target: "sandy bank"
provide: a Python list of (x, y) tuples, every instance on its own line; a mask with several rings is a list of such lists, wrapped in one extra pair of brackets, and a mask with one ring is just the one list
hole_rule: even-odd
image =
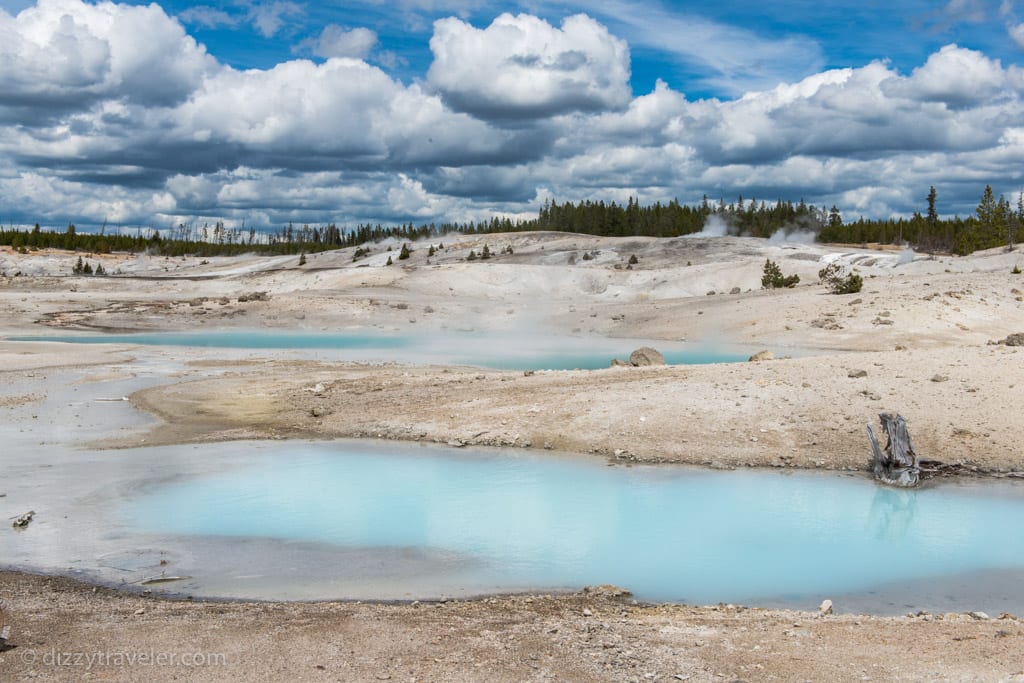
[(1019, 419), (1008, 407), (1019, 401), (1024, 385), (1024, 371), (1019, 350), (999, 345), (817, 356), (728, 365), (615, 368), (600, 371), (498, 372), (467, 368), (402, 367), (268, 361), (232, 367), (229, 375), (151, 388), (133, 395), (134, 404), (164, 420), (152, 431), (117, 443), (128, 445), (249, 438), (315, 438), (366, 437), (484, 445), (532, 447), (601, 454), (627, 460), (714, 465), (865, 469), (869, 453), (864, 425), (882, 411), (900, 412), (907, 418), (921, 456), (997, 473), (1021, 469)]
[[(66, 579), (0, 572), (0, 594), (9, 608), (13, 649), (0, 653), (0, 678), (7, 680), (65, 680), (83, 677), (113, 681), (144, 680), (265, 681), (289, 680), (502, 681), (635, 681), (808, 680), (853, 681), (1024, 680), (1019, 656), (1024, 628), (1016, 617), (980, 619), (964, 614), (886, 618), (761, 610), (732, 607), (635, 606), (628, 599), (599, 595), (499, 597), (480, 601), (394, 605), (346, 603), (199, 603), (161, 600), (95, 588)], [(200, 665), (128, 665), (125, 656), (147, 654)], [(65, 653), (67, 666), (54, 666), (56, 653)]]

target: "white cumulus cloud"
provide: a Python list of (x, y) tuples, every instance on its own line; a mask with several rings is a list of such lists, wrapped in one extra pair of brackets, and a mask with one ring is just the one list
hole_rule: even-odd
[(120, 98), (146, 105), (167, 105), (183, 100), (217, 64), (172, 18), (156, 5), (139, 7), (106, 3), (95, 5), (75, 0), (41, 0), (37, 5), (13, 16), (0, 11), (0, 92), (4, 93), (0, 108), (29, 105), (36, 121), (47, 118), (49, 105), (85, 107), (95, 99), (105, 97)]
[(377, 34), (370, 29), (359, 27), (352, 29), (346, 29), (335, 24), (325, 26), (319, 36), (311, 43), (310, 47), (314, 55), (325, 58), (342, 57), (361, 59), (365, 59), (378, 42)]
[(428, 83), (437, 90), (453, 108), (484, 118), (528, 118), (549, 116), (572, 111), (596, 111), (626, 107), (631, 96), (629, 83), (630, 69), (629, 51), (625, 42), (611, 35), (605, 27), (585, 15), (566, 17), (559, 29), (534, 16), (502, 14), (485, 29), (478, 29), (459, 19), (451, 18), (436, 21), (430, 46), (435, 58), (428, 72)]
[(897, 80), (888, 85), (889, 94), (927, 101), (941, 102), (957, 107), (983, 102), (999, 94), (1006, 82), (1006, 75), (998, 60), (989, 59), (979, 52), (948, 44), (938, 52), (931, 55), (923, 66), (915, 69), (909, 78)]

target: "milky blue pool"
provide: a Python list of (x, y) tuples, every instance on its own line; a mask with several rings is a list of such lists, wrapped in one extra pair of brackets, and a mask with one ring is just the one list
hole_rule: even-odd
[(412, 334), (391, 334), (371, 332), (304, 332), (261, 330), (211, 330), (199, 332), (164, 332), (117, 334), (36, 335), (11, 337), (11, 341), (42, 341), (93, 344), (109, 343), (247, 350), (289, 350), (328, 353), (337, 358), (361, 361), (387, 361), (470, 365), (505, 370), (550, 370), (607, 368), (612, 358), (628, 359), (632, 350), (646, 344), (661, 350), (668, 364), (701, 364), (745, 361), (752, 352), (721, 345), (690, 345), (678, 342), (543, 335), (512, 336), (483, 332), (459, 332)]
[(640, 599), (704, 604), (721, 602), (814, 607), (825, 597), (862, 606), (867, 595), (874, 611), (948, 608), (959, 579), (992, 572), (991, 593), (963, 608), (1013, 611), (1024, 606), (1018, 582), (1024, 570), (1024, 487), (994, 483), (940, 486), (914, 492), (880, 488), (864, 477), (765, 471), (717, 471), (649, 466), (611, 467), (599, 460), (509, 451), (470, 451), (407, 445), (343, 442), (262, 444), (225, 471), (184, 477), (149, 487), (120, 506), (118, 517), (137, 533), (168, 535), (210, 544), (210, 540), (272, 539), (282, 547), (359, 550), (359, 561), (332, 560), (316, 570), (339, 577), (328, 597), (346, 597), (346, 581), (364, 585), (408, 558), (444, 558), (418, 563), (408, 597), (510, 590), (564, 588), (610, 583), (631, 589)]

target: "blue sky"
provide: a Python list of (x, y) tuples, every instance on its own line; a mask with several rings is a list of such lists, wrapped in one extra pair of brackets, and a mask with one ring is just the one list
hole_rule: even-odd
[(903, 215), (922, 209), (929, 185), (936, 185), (943, 213), (971, 213), (986, 184), (1014, 199), (1024, 187), (1024, 0), (868, 1), (713, 2), (412, 0), (315, 4), (301, 0), (213, 0), (207, 3), (97, 3), (80, 0), (0, 0), (0, 144), (0, 221), (8, 222), (163, 224), (219, 220), (271, 228), (284, 222), (484, 221), (494, 215), (531, 216), (546, 198), (698, 202), (701, 196), (788, 199), (839, 206), (845, 217)]

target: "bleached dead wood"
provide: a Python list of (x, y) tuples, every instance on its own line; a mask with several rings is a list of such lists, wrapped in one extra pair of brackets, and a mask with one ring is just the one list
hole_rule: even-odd
[(873, 455), (872, 465), (875, 477), (879, 482), (896, 487), (908, 488), (917, 486), (920, 481), (920, 463), (911, 440), (905, 419), (897, 414), (883, 413), (879, 416), (888, 438), (884, 451), (880, 447), (871, 425), (866, 426)]

